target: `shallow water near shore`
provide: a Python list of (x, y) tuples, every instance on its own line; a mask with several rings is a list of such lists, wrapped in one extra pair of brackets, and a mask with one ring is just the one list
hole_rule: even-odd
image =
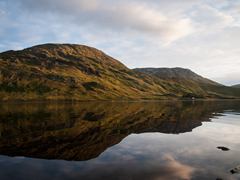
[(97, 102), (65, 103), (16, 103), (0, 104), (0, 179), (18, 179), (22, 180), (29, 179), (112, 179), (116, 180), (129, 179), (139, 179), (143, 180), (160, 179), (182, 180), (189, 179), (230, 179), (235, 180), (240, 179), (240, 173), (236, 168), (240, 163), (240, 101), (157, 101), (153, 102)]

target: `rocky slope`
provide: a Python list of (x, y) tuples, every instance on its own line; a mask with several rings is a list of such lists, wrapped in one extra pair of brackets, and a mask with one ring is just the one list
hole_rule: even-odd
[[(232, 98), (240, 95), (235, 88), (230, 88), (226, 91), (216, 91), (215, 87), (220, 88), (225, 87), (209, 80), (205, 80), (213, 85), (213, 89), (205, 89), (198, 85), (199, 81), (193, 85), (192, 83), (184, 83), (175, 79), (163, 78), (150, 73), (139, 70), (131, 70), (121, 63), (97, 49), (81, 45), (65, 44), (46, 44), (36, 46), (19, 51), (9, 51), (0, 53), (0, 100), (88, 100), (131, 99), (151, 99), (178, 98), (191, 96), (202, 97), (211, 97)], [(191, 82), (188, 78), (186, 73), (186, 82)]]

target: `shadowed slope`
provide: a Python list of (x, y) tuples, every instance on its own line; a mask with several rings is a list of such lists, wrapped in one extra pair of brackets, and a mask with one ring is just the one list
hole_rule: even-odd
[(140, 72), (154, 76), (159, 79), (164, 80), (170, 82), (176, 83), (181, 86), (180, 87), (180, 88), (185, 89), (185, 94), (184, 92), (183, 96), (188, 97), (214, 97), (223, 98), (229, 96), (233, 96), (240, 97), (240, 91), (223, 85), (206, 78), (203, 77), (191, 71), (192, 70), (176, 67), (178, 68), (137, 68), (133, 71)]
[(231, 86), (231, 87), (236, 88), (240, 88), (240, 84), (235, 85)]

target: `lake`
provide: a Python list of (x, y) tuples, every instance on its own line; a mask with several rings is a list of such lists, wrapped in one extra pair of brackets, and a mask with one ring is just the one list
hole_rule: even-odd
[(227, 101), (171, 101), (139, 102), (90, 102), (68, 103), (10, 103), (0, 104), (0, 180), (6, 180), (51, 179), (88, 180), (101, 179), (106, 180), (110, 179), (117, 180), (183, 180), (194, 179), (201, 180), (206, 179), (219, 180), (223, 179), (232, 180), (240, 179), (240, 101)]

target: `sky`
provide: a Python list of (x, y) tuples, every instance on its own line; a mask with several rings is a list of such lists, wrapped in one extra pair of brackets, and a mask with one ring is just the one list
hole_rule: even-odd
[(179, 67), (188, 68), (201, 75), (227, 85), (240, 84), (240, 0), (126, 0), (117, 1), (115, 0), (0, 0), (0, 52), (12, 49), (18, 50), (39, 44), (50, 43), (67, 43), (82, 44), (98, 48), (113, 57), (119, 60), (130, 68), (143, 67)]

